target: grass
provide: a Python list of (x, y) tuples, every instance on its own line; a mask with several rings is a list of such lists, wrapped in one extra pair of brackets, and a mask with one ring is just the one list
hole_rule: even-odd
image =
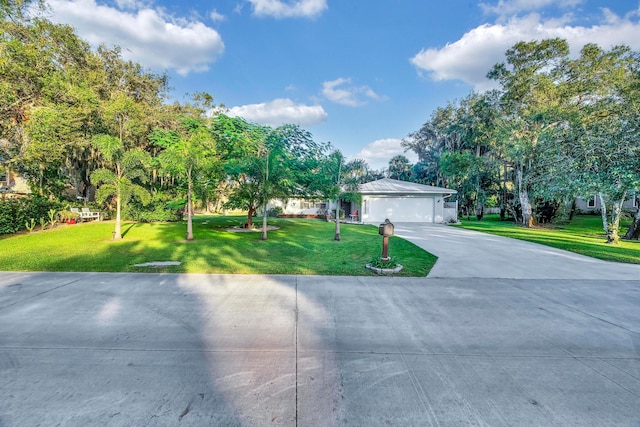
[[(194, 220), (194, 241), (186, 242), (186, 223), (123, 223), (123, 241), (112, 241), (113, 222), (94, 222), (75, 225), (60, 225), (54, 229), (0, 238), (0, 269), (7, 271), (85, 271), (108, 272), (145, 272), (156, 271), (182, 273), (257, 274), (346, 275), (374, 275), (363, 267), (374, 256), (380, 256), (382, 239), (374, 226), (341, 224), (341, 242), (333, 241), (335, 224), (316, 220), (294, 219), (269, 219), (269, 225), (281, 228), (269, 232), (267, 241), (260, 240), (261, 232), (232, 233), (225, 230), (244, 222), (247, 217), (196, 216)], [(437, 258), (405, 240), (392, 236), (389, 251), (405, 268), (398, 276), (426, 276), (434, 264)], [(137, 267), (133, 265), (153, 261), (181, 261), (182, 265), (161, 268)]]
[[(607, 244), (605, 234), (602, 228), (601, 217), (592, 215), (577, 216), (571, 223), (564, 225), (546, 225), (533, 228), (527, 228), (508, 221), (500, 221), (498, 215), (487, 215), (482, 221), (462, 219), (459, 227), (537, 243), (607, 261), (640, 264), (640, 241), (627, 241), (621, 240), (618, 245)], [(624, 234), (631, 220), (626, 220), (622, 222), (620, 234)]]

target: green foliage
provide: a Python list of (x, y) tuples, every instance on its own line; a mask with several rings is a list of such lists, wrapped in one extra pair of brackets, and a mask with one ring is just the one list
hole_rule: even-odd
[(25, 228), (30, 232), (28, 233), (32, 233), (34, 228), (35, 228), (36, 222), (34, 218), (30, 218), (29, 220), (25, 222)]
[(278, 206), (277, 206), (270, 208), (267, 212), (267, 216), (272, 217), (277, 217), (283, 213), (283, 209), (280, 207)]
[(36, 218), (43, 218), (47, 216), (50, 209), (56, 209), (60, 206), (59, 202), (53, 201), (37, 196), (32, 196), (24, 198), (12, 198), (0, 201), (0, 234), (10, 234), (15, 233), (25, 228), (25, 224), (31, 219)]
[(130, 220), (142, 222), (174, 222), (181, 221), (183, 217), (185, 202), (184, 200), (169, 200), (164, 194), (156, 194), (151, 199), (149, 203), (145, 205), (135, 200), (131, 201), (122, 211), (122, 215), (125, 220)]
[(345, 201), (347, 202), (351, 202), (360, 205), (362, 202), (362, 194), (356, 191), (347, 191), (340, 194), (340, 198)]
[(389, 178), (394, 179), (406, 181), (410, 181), (413, 164), (412, 166), (408, 159), (403, 155), (395, 155), (389, 162), (388, 172), (389, 174)]
[(78, 220), (79, 218), (79, 214), (66, 209), (58, 212), (58, 216), (61, 222), (64, 222), (70, 220)]
[(371, 257), (371, 258), (368, 264), (372, 267), (384, 269), (395, 269), (399, 264), (398, 260), (396, 256), (392, 256), (386, 260), (382, 259), (379, 255), (375, 255)]
[(413, 167), (412, 179), (428, 184), (455, 187), (460, 208), (470, 213), (483, 206), (496, 205), (528, 226), (536, 212), (548, 219), (549, 212), (564, 212), (553, 207), (570, 205), (576, 197), (601, 197), (607, 208), (603, 217), (603, 225), (613, 242), (616, 238), (623, 197), (640, 186), (640, 137), (637, 124), (640, 119), (640, 54), (623, 45), (606, 51), (594, 44), (585, 45), (577, 58), (569, 56), (568, 42), (558, 38), (538, 41), (517, 43), (505, 53), (506, 61), (493, 67), (488, 76), (499, 84), (498, 90), (481, 94), (472, 94), (461, 101), (438, 108), (420, 130), (411, 134), (402, 142), (402, 146), (415, 152), (421, 161)]
[[(252, 226), (252, 217), (258, 208), (265, 205), (269, 200), (278, 199), (283, 200), (294, 197), (301, 198), (325, 198), (329, 195), (338, 195), (337, 176), (331, 172), (332, 163), (326, 153), (330, 150), (329, 144), (315, 143), (310, 133), (294, 125), (285, 125), (275, 129), (247, 124), (241, 120), (238, 125), (226, 130), (222, 135), (224, 140), (234, 140), (242, 142), (245, 148), (243, 157), (229, 158), (225, 153), (225, 171), (234, 182), (225, 207), (246, 210), (248, 223)], [(230, 124), (229, 119), (224, 119), (222, 123)], [(235, 135), (228, 132), (236, 132)]]
[(53, 208), (47, 211), (48, 218), (50, 226), (56, 225), (55, 224), (57, 219), (56, 218), (57, 210)]
[(25, 212), (24, 206), (20, 199), (13, 198), (11, 199), (0, 201), (0, 234), (11, 234), (20, 230), (27, 219), (28, 218)]

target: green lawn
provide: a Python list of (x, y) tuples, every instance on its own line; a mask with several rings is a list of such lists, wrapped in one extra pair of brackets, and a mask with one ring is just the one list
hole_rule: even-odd
[[(92, 271), (115, 272), (148, 272), (152, 271), (198, 273), (338, 275), (373, 275), (363, 267), (374, 255), (380, 256), (382, 239), (374, 226), (341, 224), (341, 242), (333, 241), (335, 224), (316, 220), (294, 219), (269, 219), (269, 225), (282, 227), (278, 230), (269, 232), (267, 241), (260, 240), (261, 234), (256, 232), (238, 233), (227, 232), (226, 228), (233, 227), (245, 221), (246, 217), (199, 216), (194, 219), (194, 241), (186, 242), (186, 223), (123, 223), (124, 240), (112, 241), (113, 222), (96, 222), (74, 225), (62, 225), (50, 230), (0, 238), (0, 270), (11, 271)], [(434, 264), (437, 258), (407, 241), (392, 236), (389, 251), (405, 267), (399, 276), (426, 276)], [(149, 267), (137, 267), (133, 265), (152, 261), (182, 261), (181, 265), (158, 269)]]
[[(461, 219), (462, 223), (459, 227), (518, 239), (542, 244), (604, 260), (611, 261), (640, 264), (640, 241), (622, 241), (617, 245), (606, 244), (606, 237), (602, 227), (601, 217), (592, 215), (577, 216), (571, 223), (564, 225), (548, 225), (532, 228), (526, 228), (512, 222), (500, 221), (498, 215), (488, 215), (482, 221)], [(621, 227), (621, 235), (625, 232), (631, 220), (625, 220)]]

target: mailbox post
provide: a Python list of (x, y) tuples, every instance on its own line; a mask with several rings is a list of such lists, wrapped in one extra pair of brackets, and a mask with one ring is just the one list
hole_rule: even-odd
[(390, 236), (394, 235), (394, 225), (388, 220), (390, 219), (385, 219), (385, 222), (379, 225), (379, 234), (383, 236), (382, 257), (380, 258), (384, 261), (388, 261), (390, 259), (388, 255), (388, 242)]

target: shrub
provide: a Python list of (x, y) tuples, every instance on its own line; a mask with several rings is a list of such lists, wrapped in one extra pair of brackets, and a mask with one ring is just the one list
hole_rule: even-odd
[(384, 260), (375, 254), (371, 259), (369, 263), (371, 267), (387, 269), (395, 269), (398, 265), (398, 261), (395, 256), (391, 256), (388, 260)]
[(276, 207), (278, 206), (270, 208), (267, 212), (267, 215), (270, 217), (277, 217), (283, 213), (283, 209), (280, 207)]
[(7, 199), (0, 202), (0, 234), (10, 234), (15, 233), (26, 228), (25, 225), (29, 222), (31, 218), (46, 218), (50, 209), (59, 209), (61, 205), (59, 201), (53, 201), (37, 196), (30, 196), (28, 197)]
[(145, 206), (135, 202), (131, 202), (122, 210), (122, 216), (124, 219), (142, 222), (174, 222), (182, 220), (185, 203), (179, 200), (168, 200), (166, 196), (159, 194), (154, 195), (150, 203)]

